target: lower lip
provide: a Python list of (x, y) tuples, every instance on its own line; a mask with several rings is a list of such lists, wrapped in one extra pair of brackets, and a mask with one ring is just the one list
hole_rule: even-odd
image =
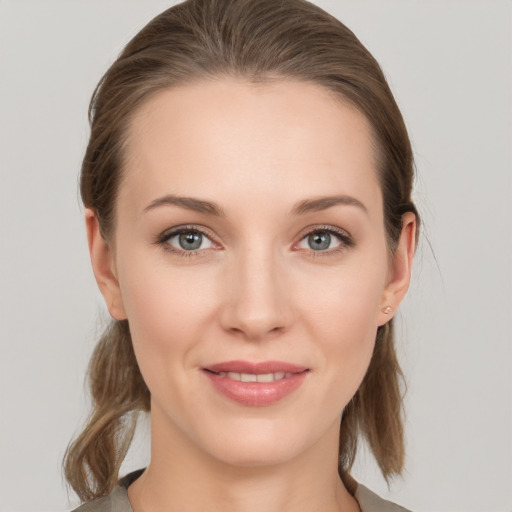
[(293, 374), (289, 377), (284, 378), (273, 382), (242, 382), (204, 370), (203, 372), (208, 378), (218, 392), (230, 399), (238, 403), (248, 406), (265, 406), (273, 404), (284, 398), (300, 387), (304, 381), (308, 371)]

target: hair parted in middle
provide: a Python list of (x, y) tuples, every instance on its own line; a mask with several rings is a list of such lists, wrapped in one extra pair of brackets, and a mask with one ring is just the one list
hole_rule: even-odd
[[(117, 194), (123, 180), (125, 150), (130, 122), (144, 103), (158, 91), (194, 82), (230, 77), (257, 83), (280, 80), (293, 80), (313, 83), (325, 88), (341, 101), (350, 103), (368, 119), (372, 129), (377, 173), (383, 196), (384, 220), (390, 254), (395, 249), (401, 232), (403, 213), (413, 212), (420, 221), (411, 197), (413, 176), (413, 155), (405, 124), (385, 78), (376, 60), (345, 25), (318, 7), (304, 0), (188, 0), (159, 14), (130, 41), (99, 82), (91, 100), (89, 114), (91, 133), (82, 166), (80, 187), (84, 206), (95, 211), (102, 235), (108, 243), (115, 229)], [(129, 447), (139, 411), (150, 411), (150, 393), (140, 373), (132, 346), (128, 320), (113, 322), (106, 330), (96, 346), (88, 369), (93, 409), (84, 430), (68, 448), (64, 463), (66, 478), (83, 501), (109, 493), (117, 482), (119, 469)], [(402, 403), (403, 379), (393, 343), (393, 324), (392, 320), (377, 329), (375, 348), (369, 368), (359, 389), (344, 411), (341, 423), (339, 451), (339, 473), (346, 483), (355, 457), (360, 436), (366, 439), (386, 479), (401, 472), (404, 464), (403, 411)]]

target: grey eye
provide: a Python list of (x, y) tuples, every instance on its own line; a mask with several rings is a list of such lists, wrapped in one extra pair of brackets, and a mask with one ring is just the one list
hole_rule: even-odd
[(202, 241), (203, 236), (199, 233), (193, 232), (189, 232), (187, 233), (181, 233), (178, 238), (180, 247), (185, 250), (196, 250), (200, 248)]
[(168, 243), (175, 248), (185, 251), (192, 251), (209, 248), (213, 245), (210, 239), (201, 233), (197, 231), (189, 231), (191, 230), (178, 233), (172, 236), (168, 239)]
[(313, 250), (324, 250), (329, 248), (331, 241), (331, 234), (324, 232), (318, 232), (310, 234), (307, 238), (309, 247)]
[(324, 251), (335, 248), (339, 246), (343, 243), (340, 236), (334, 233), (330, 233), (329, 231), (325, 230), (317, 230), (319, 231), (314, 231), (305, 236), (299, 243), (299, 247), (303, 249), (307, 249), (315, 251)]

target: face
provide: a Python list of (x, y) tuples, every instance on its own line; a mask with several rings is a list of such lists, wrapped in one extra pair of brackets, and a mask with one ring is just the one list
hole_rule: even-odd
[(240, 81), (222, 79), (162, 91), (150, 99), (135, 116), (129, 132), (125, 172), (118, 196), (115, 233), (109, 246), (101, 240), (93, 212), (88, 213), (89, 240), (96, 276), (113, 317), (128, 319), (138, 363), (151, 393), (153, 429), (164, 438), (180, 437), (182, 447), (233, 465), (273, 464), (297, 458), (324, 439), (337, 439), (342, 411), (360, 385), (371, 359), (377, 328), (391, 318), (382, 311), (385, 306), (397, 306), (407, 287), (414, 229), (409, 229), (392, 258), (385, 237), (381, 189), (377, 178), (370, 126), (360, 113), (316, 85), (287, 81), (256, 85)]

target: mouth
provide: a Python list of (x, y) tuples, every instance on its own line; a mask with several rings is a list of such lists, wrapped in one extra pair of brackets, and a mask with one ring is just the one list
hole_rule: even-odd
[(288, 378), (295, 374), (291, 373), (279, 372), (272, 373), (258, 374), (249, 373), (227, 372), (211, 372), (222, 377), (226, 377), (230, 379), (242, 382), (273, 382), (281, 380), (284, 378)]
[(289, 395), (301, 386), (309, 372), (309, 368), (289, 363), (277, 361), (268, 361), (257, 363), (242, 361), (229, 361), (208, 366), (202, 369), (205, 375), (213, 385), (214, 389), (226, 398), (246, 406), (264, 406), (274, 404)]

